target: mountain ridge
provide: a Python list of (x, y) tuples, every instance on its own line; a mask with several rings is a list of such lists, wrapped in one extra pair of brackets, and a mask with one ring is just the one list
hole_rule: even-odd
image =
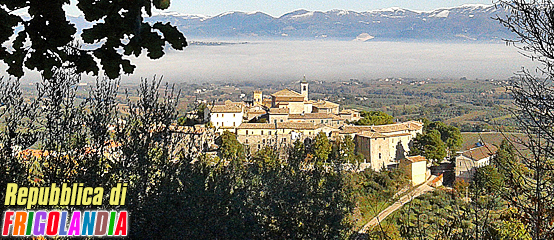
[[(465, 4), (457, 7), (443, 8), (427, 11), (417, 11), (395, 7), (361, 12), (339, 9), (334, 9), (326, 11), (313, 11), (300, 9), (275, 17), (259, 11), (255, 12), (230, 11), (213, 16), (209, 16), (197, 14), (186, 14), (175, 12), (159, 12), (145, 19), (149, 22), (170, 22), (177, 27), (190, 39), (243, 39), (247, 40), (264, 39), (300, 39), (304, 40), (317, 39), (327, 39), (369, 41), (393, 41), (416, 40), (446, 41), (495, 42), (515, 36), (493, 18), (505, 16), (508, 12), (493, 5), (473, 4)], [(72, 22), (76, 23), (79, 30), (91, 26), (82, 23), (79, 18), (69, 17)]]

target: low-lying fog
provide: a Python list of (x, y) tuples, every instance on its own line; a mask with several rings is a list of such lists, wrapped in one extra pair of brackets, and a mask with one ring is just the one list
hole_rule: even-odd
[(138, 66), (134, 75), (122, 77), (124, 82), (137, 81), (142, 77), (150, 77), (154, 75), (163, 75), (166, 80), (171, 82), (220, 81), (291, 81), (300, 79), (303, 75), (312, 80), (346, 80), (354, 78), (359, 80), (392, 77), (417, 78), (452, 78), (485, 79), (489, 78), (505, 79), (511, 76), (523, 66), (528, 67), (536, 66), (530, 60), (520, 55), (515, 47), (502, 44), (388, 42), (314, 41), (269, 41), (265, 42), (249, 42), (245, 44), (229, 44), (216, 46), (198, 45), (191, 45), (181, 52), (171, 51), (159, 60), (152, 61), (144, 57), (131, 60)]
[[(231, 81), (250, 80), (271, 81), (275, 80), (288, 81), (300, 79), (305, 74), (308, 79), (327, 80), (369, 79), (393, 77), (428, 78), (452, 78), (457, 79), (461, 77), (485, 79), (485, 78), (504, 79), (510, 77), (523, 66), (528, 67), (535, 66), (532, 62), (519, 54), (515, 47), (501, 44), (427, 43), (373, 42), (324, 41), (272, 41), (268, 42), (250, 42), (246, 44), (239, 44), (215, 46), (193, 45), (188, 47), (182, 52), (171, 52), (158, 61), (151, 61), (141, 58), (135, 61), (138, 66), (136, 76), (147, 76), (155, 73), (164, 75), (167, 81)], [(134, 77), (124, 77), (130, 80)]]

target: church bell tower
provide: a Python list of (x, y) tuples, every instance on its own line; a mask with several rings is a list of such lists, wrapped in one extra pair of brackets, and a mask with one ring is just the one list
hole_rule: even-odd
[(307, 101), (308, 101), (308, 81), (307, 83), (306, 78), (304, 75), (303, 79), (300, 84), (301, 86), (301, 95), (305, 96), (304, 97), (304, 100)]

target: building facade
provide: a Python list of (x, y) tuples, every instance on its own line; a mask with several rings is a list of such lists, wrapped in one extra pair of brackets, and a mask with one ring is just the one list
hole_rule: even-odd
[(242, 144), (246, 145), (252, 151), (256, 151), (266, 146), (286, 146), (298, 140), (303, 141), (307, 138), (314, 138), (322, 129), (314, 124), (308, 123), (279, 122), (277, 123), (242, 123), (236, 130), (237, 140)]
[(229, 101), (222, 105), (216, 105), (208, 106), (207, 110), (210, 116), (210, 121), (216, 129), (222, 129), (235, 128), (239, 126), (243, 122), (244, 114), (244, 109), (243, 105), (235, 103)]
[(408, 122), (375, 126), (344, 126), (340, 135), (354, 137), (357, 151), (363, 155), (366, 163), (368, 163), (373, 170), (378, 171), (386, 169), (391, 165), (397, 165), (399, 161), (407, 156), (413, 139), (418, 134), (422, 134), (423, 123), (415, 121)]
[(410, 157), (406, 157), (400, 161), (399, 167), (402, 168), (412, 184), (412, 186), (416, 186), (421, 184), (425, 182), (430, 175), (430, 173), (427, 168), (427, 161), (425, 157), (421, 156), (414, 156)]
[(475, 172), (477, 168), (483, 167), (489, 165), (491, 158), (495, 155), (498, 150), (496, 146), (489, 144), (478, 144), (478, 145), (463, 152), (460, 155), (456, 157), (455, 164), (455, 172), (456, 180), (463, 180), (467, 182), (471, 181)]

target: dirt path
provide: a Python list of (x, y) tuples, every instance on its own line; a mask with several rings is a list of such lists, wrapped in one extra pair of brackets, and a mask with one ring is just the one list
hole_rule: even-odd
[(391, 205), (381, 212), (369, 222), (365, 225), (362, 228), (358, 233), (358, 238), (356, 239), (361, 239), (370, 228), (377, 225), (381, 222), (388, 216), (399, 209), (405, 204), (411, 201), (417, 197), (427, 192), (435, 190), (434, 188), (428, 185), (434, 180), (434, 176), (433, 176), (423, 184), (414, 189), (400, 198)]

